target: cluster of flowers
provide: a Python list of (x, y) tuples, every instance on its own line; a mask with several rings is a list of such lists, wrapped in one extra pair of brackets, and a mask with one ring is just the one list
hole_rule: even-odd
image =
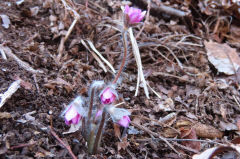
[[(118, 97), (117, 91), (115, 90), (113, 86), (107, 86), (107, 87), (103, 89), (99, 95), (100, 103), (104, 106), (101, 106), (101, 109), (97, 110), (95, 116), (95, 118), (99, 118), (102, 114), (105, 109), (111, 116), (113, 121), (117, 123), (121, 126), (124, 127), (128, 127), (130, 122), (130, 118), (129, 117), (130, 113), (126, 110), (122, 108), (117, 108), (113, 105)], [(80, 121), (82, 118), (86, 117), (87, 113), (86, 114), (87, 110), (88, 107), (84, 107), (84, 100), (82, 97), (78, 96), (68, 105), (63, 113), (66, 125), (67, 124), (68, 125), (72, 124), (77, 125)], [(92, 88), (93, 87), (99, 83), (102, 83), (102, 81), (96, 81), (92, 84)]]
[[(107, 85), (102, 81), (94, 81), (89, 90), (89, 97), (86, 99), (80, 96), (76, 97), (65, 109), (62, 114), (64, 117), (66, 125), (77, 125), (82, 124), (82, 129), (87, 140), (89, 153), (96, 153), (98, 147), (101, 139), (102, 134), (105, 121), (105, 117), (108, 113), (111, 117), (113, 122), (125, 128), (129, 127), (130, 119), (130, 112), (123, 108), (117, 108), (116, 105), (118, 101), (119, 97), (117, 92), (115, 88), (116, 81), (117, 81), (122, 70), (121, 67), (118, 73), (111, 85)], [(124, 13), (124, 28), (123, 30), (133, 26), (138, 23), (145, 17), (146, 11), (142, 11), (133, 7), (125, 6)], [(124, 64), (124, 58), (123, 61), (123, 66)]]
[[(129, 117), (130, 113), (125, 113), (127, 112), (123, 110), (125, 109), (117, 108), (116, 108), (112, 105), (118, 96), (117, 92), (114, 88), (113, 86), (106, 86), (101, 92), (99, 95), (101, 103), (101, 104), (105, 106), (101, 108), (103, 109), (98, 110), (96, 114), (96, 118), (100, 116), (101, 116), (104, 107), (111, 116), (114, 122), (116, 122), (120, 125), (127, 128), (130, 122), (130, 118)], [(67, 125), (74, 124), (78, 124), (81, 119), (86, 115), (83, 105), (84, 102), (81, 97), (77, 97), (72, 103), (70, 103), (63, 113), (65, 118), (65, 122)], [(125, 6), (124, 13), (124, 22), (125, 26), (129, 27), (132, 25), (139, 23), (144, 17), (146, 13), (146, 11), (142, 11), (139, 9), (127, 6)], [(117, 114), (117, 116), (116, 113), (120, 113), (121, 115)]]

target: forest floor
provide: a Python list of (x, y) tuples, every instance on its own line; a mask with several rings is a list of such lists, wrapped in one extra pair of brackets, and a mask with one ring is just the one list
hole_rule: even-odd
[[(1, 98), (0, 113), (0, 157), (12, 159), (26, 158), (72, 158), (67, 149), (55, 138), (54, 131), (64, 143), (69, 145), (75, 156), (79, 158), (162, 158), (166, 159), (189, 158), (207, 149), (221, 145), (229, 145), (240, 133), (240, 98), (239, 93), (240, 71), (240, 8), (239, 2), (211, 0), (202, 1), (198, 0), (152, 0), (150, 4), (147, 0), (122, 1), (118, 0), (72, 0), (0, 0), (0, 93), (4, 94), (13, 82), (20, 81), (20, 87), (15, 89), (7, 100)], [(126, 5), (133, 6), (150, 12), (141, 23), (133, 27), (133, 32), (136, 37), (142, 60), (144, 76), (147, 82), (150, 95), (148, 100), (141, 83), (137, 96), (135, 96), (138, 71), (130, 42), (128, 47), (129, 53), (126, 65), (117, 86), (117, 91), (125, 102), (123, 107), (131, 111), (131, 123), (127, 131), (127, 137), (123, 139), (116, 137), (112, 122), (107, 122), (98, 155), (88, 155), (86, 141), (78, 131), (73, 133), (65, 134), (69, 129), (60, 115), (64, 109), (77, 95), (88, 96), (88, 88), (94, 80), (103, 80), (107, 83), (111, 82), (115, 74), (106, 64), (100, 65), (96, 58), (96, 54), (91, 43), (117, 71), (121, 62), (123, 47), (121, 33), (121, 28), (123, 13), (120, 7)], [(222, 151), (218, 158), (239, 157), (237, 152), (231, 151), (227, 153)], [(66, 34), (75, 19), (75, 24), (70, 35), (66, 38)]]

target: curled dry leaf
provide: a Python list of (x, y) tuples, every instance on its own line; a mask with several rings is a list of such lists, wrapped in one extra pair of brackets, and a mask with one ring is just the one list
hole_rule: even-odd
[(225, 44), (221, 44), (214, 42), (210, 41), (210, 42), (205, 41), (204, 43), (207, 51), (208, 60), (213, 64), (218, 71), (224, 73), (228, 75), (232, 75), (236, 73), (234, 72), (237, 71), (240, 66), (240, 59), (236, 50), (236, 49), (230, 47), (229, 45)]
[(222, 138), (223, 134), (222, 132), (215, 128), (209, 125), (198, 123), (193, 126), (193, 127), (196, 131), (197, 136), (199, 137), (212, 139), (217, 138)]
[(195, 154), (193, 157), (193, 159), (211, 159), (220, 154), (222, 155), (222, 159), (225, 158), (229, 158), (230, 155), (232, 159), (233, 158), (239, 158), (240, 156), (240, 149), (239, 142), (240, 144), (240, 139), (239, 137), (235, 139), (233, 139), (231, 144), (224, 146), (215, 147), (208, 149), (203, 152), (199, 154)]

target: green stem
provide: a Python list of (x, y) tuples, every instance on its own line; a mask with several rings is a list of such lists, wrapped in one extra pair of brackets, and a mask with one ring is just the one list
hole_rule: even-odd
[(124, 67), (126, 61), (127, 53), (127, 29), (123, 29), (122, 34), (123, 39), (124, 53), (123, 58), (121, 63), (120, 68), (117, 75), (116, 76), (113, 82), (111, 83), (115, 84), (119, 78)]

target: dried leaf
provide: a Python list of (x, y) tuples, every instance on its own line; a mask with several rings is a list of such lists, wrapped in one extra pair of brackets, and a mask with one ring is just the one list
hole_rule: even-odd
[(130, 145), (128, 141), (127, 140), (127, 136), (125, 136), (122, 140), (121, 142), (117, 142), (118, 151), (120, 151), (122, 148), (124, 150)]
[(116, 137), (120, 138), (121, 134), (120, 130), (119, 125), (118, 125), (114, 123), (113, 122), (114, 132)]
[(219, 72), (222, 72), (228, 75), (232, 75), (236, 73), (234, 72), (237, 71), (240, 66), (240, 59), (237, 52), (236, 53), (236, 49), (230, 47), (229, 45), (225, 44), (221, 44), (214, 42), (210, 41), (210, 42), (205, 41), (204, 43), (207, 51), (208, 59), (215, 67)]
[(7, 118), (11, 118), (11, 114), (7, 112), (0, 112), (0, 119)]
[(220, 124), (219, 124), (221, 129), (224, 131), (234, 131), (238, 130), (238, 128), (235, 124), (231, 123), (228, 122), (228, 123), (221, 121), (220, 120)]
[(199, 137), (212, 139), (217, 138), (222, 138), (223, 134), (222, 132), (215, 128), (209, 125), (201, 124), (202, 123), (198, 123), (193, 126), (193, 127), (196, 131), (197, 136)]
[(219, 155), (217, 154), (221, 154), (227, 151), (231, 151), (230, 152), (234, 151), (238, 154), (238, 158), (240, 154), (240, 146), (238, 146), (231, 144), (233, 145), (227, 146), (214, 147), (206, 150), (200, 154), (197, 154), (193, 156), (193, 159), (212, 159), (213, 157)]
[(2, 19), (2, 24), (3, 22), (2, 26), (7, 29), (8, 29), (10, 24), (11, 24), (9, 17), (6, 15), (0, 15)]
[[(196, 131), (193, 129), (181, 129), (181, 138), (186, 139), (197, 139)], [(201, 143), (196, 141), (184, 141), (181, 143), (187, 147), (194, 149), (198, 151), (201, 149)]]

